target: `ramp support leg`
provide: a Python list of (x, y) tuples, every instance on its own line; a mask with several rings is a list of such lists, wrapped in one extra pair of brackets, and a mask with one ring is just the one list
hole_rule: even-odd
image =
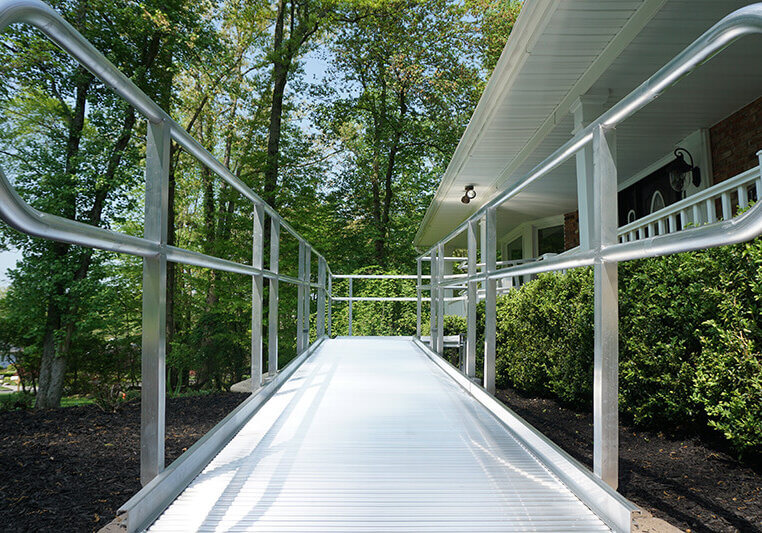
[(164, 470), (165, 456), (165, 392), (167, 259), (166, 250), (168, 227), (168, 194), (170, 134), (168, 126), (163, 122), (147, 122), (146, 179), (144, 237), (160, 245), (160, 254), (143, 259), (142, 344), (141, 371), (141, 448), (140, 475), (141, 483), (145, 485)]
[[(497, 280), (487, 277), (485, 284), (485, 335), (484, 358), (484, 387), (489, 393), (494, 394), (495, 390), (496, 364), (496, 294)], [(485, 239), (484, 256), (485, 270), (488, 276), (496, 270), (496, 231), (495, 208), (490, 208), (485, 212), (484, 223)]]
[(467, 290), (466, 311), (467, 325), (465, 367), (465, 374), (470, 378), (475, 377), (476, 373), (477, 312), (477, 281), (471, 278), (476, 277), (477, 261), (477, 221), (473, 220), (468, 222), (467, 235), (467, 254), (468, 262), (467, 271), (468, 275)]
[(422, 296), (421, 292), (422, 278), (422, 261), (419, 257), (417, 260), (417, 264), (416, 299), (416, 336), (419, 340), (421, 336), (422, 322)]
[[(279, 281), (276, 277), (270, 279), (269, 283), (268, 318), (268, 373), (272, 378), (278, 371), (278, 341), (279, 319), (278, 315), (279, 299)], [(270, 270), (277, 275), (279, 272), (279, 256), (280, 224), (279, 220), (271, 217), (270, 234)]]
[(437, 305), (436, 288), (438, 281), (436, 272), (437, 266), (437, 248), (435, 247), (430, 252), (430, 281), (429, 285), (430, 303), (430, 338), (429, 345), (431, 350), (436, 353), (438, 350), (436, 346)]
[(319, 287), (318, 292), (316, 325), (317, 337), (320, 338), (325, 334), (325, 318), (326, 304), (326, 260), (319, 256), (318, 263), (318, 283)]
[(349, 278), (348, 289), (348, 295), (349, 299), (348, 304), (348, 337), (353, 335), (352, 325), (353, 313), (353, 304), (352, 300), (353, 290), (353, 278)]
[[(254, 274), (252, 278), (252, 302), (251, 331), (251, 376), (252, 392), (256, 391), (262, 383), (263, 373), (263, 352), (262, 333), (263, 311), (263, 274)], [(253, 220), (252, 267), (262, 269), (263, 265), (264, 235), (264, 206), (260, 203), (255, 203), (252, 214)]]
[(444, 317), (445, 313), (444, 304), (444, 297), (445, 291), (443, 287), (444, 265), (444, 244), (439, 244), (437, 247), (437, 275), (438, 279), (437, 288), (437, 312), (436, 337), (437, 353), (444, 356)]
[(599, 127), (594, 131), (593, 144), (593, 175), (592, 199), (594, 222), (588, 226), (592, 228), (591, 245), (599, 254), (594, 263), (594, 323), (595, 327), (594, 342), (594, 473), (616, 490), (618, 483), (618, 268), (616, 262), (602, 260), (600, 252), (605, 246), (617, 243), (617, 172), (615, 160), (615, 130)]

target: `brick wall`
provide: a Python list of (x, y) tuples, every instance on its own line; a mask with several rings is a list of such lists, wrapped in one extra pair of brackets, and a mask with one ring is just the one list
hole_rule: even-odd
[(579, 220), (578, 210), (564, 215), (564, 251), (568, 250), (578, 246), (580, 242), (579, 237)]
[(750, 104), (716, 124), (710, 130), (710, 139), (714, 184), (721, 182), (755, 166), (759, 163), (756, 154), (762, 147), (762, 96)]

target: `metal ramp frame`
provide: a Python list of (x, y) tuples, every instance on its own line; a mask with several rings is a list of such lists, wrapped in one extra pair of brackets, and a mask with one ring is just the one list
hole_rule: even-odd
[[(506, 529), (510, 522), (519, 529), (535, 529), (542, 510), (553, 509), (551, 531), (607, 525), (618, 531), (630, 531), (634, 506), (614, 491), (618, 478), (618, 351), (617, 263), (743, 242), (762, 234), (762, 202), (733, 218), (675, 232), (648, 231), (648, 238), (619, 243), (616, 210), (617, 164), (612, 152), (614, 128), (742, 36), (762, 33), (762, 2), (737, 10), (718, 22), (647, 80), (562, 145), (537, 166), (490, 199), (417, 260), (417, 276), (334, 275), (324, 257), (253, 190), (233, 174), (56, 12), (40, 0), (1, 0), (0, 31), (17, 22), (36, 29), (128, 103), (146, 120), (145, 197), (144, 236), (135, 236), (38, 211), (24, 201), (0, 168), (0, 217), (12, 227), (30, 236), (142, 257), (143, 264), (143, 310), (141, 376), (141, 480), (146, 486), (124, 506), (113, 527), (135, 531), (149, 526), (220, 452), (240, 446), (249, 423), (279, 404), (287, 393), (306, 398), (321, 389), (327, 398), (340, 392), (333, 419), (319, 404), (302, 418), (286, 417), (282, 421), (311, 420), (300, 436), (302, 446), (280, 451), (316, 474), (304, 484), (330, 482), (346, 458), (385, 459), (367, 479), (387, 482), (383, 476), (395, 471), (406, 482), (373, 499), (368, 485), (354, 495), (366, 494), (365, 516), (405, 516), (404, 521), (356, 522), (365, 529), (425, 529), (428, 505), (448, 520), (429, 523), (431, 529)], [(595, 274), (594, 443), (594, 476), (490, 395), (495, 386), (496, 300), (500, 279), (593, 265)], [(168, 262), (226, 271), (252, 278), (251, 374), (253, 382), (263, 386), (165, 470), (164, 465), (166, 318), (163, 310)], [(252, 263), (240, 263), (167, 244), (169, 147), (171, 140), (252, 204)], [(563, 254), (530, 263), (506, 266), (497, 261), (496, 209), (584, 149), (594, 160), (586, 190), (576, 194), (586, 242)], [(377, 339), (380, 355), (367, 361), (380, 375), (359, 369), (341, 349), (342, 343), (363, 343), (368, 339), (329, 341), (333, 301), (347, 301), (351, 318), (352, 301), (416, 301), (417, 309), (416, 338), (422, 335), (422, 303), (430, 302), (431, 351), (418, 340), (404, 339), (409, 349), (390, 349), (397, 341)], [(443, 354), (446, 291), (465, 290), (467, 325), (464, 376), (434, 353)], [(285, 368), (278, 370), (278, 283), (297, 285), (297, 358)], [(363, 428), (365, 423), (379, 422), (391, 432), (374, 434), (387, 448), (362, 447), (334, 448), (320, 417), (334, 422), (334, 429)], [(416, 297), (377, 298), (352, 295), (352, 280), (380, 277), (416, 279)], [(474, 383), (476, 355), (476, 305), (482, 294), (485, 304), (484, 389)], [(298, 278), (280, 272), (279, 248), (281, 229), (298, 241)], [(449, 241), (463, 233), (467, 241), (466, 274), (446, 274), (445, 261), (464, 261), (446, 254)], [(268, 284), (268, 381), (263, 378), (264, 281)], [(306, 371), (336, 356), (334, 377), (322, 383)], [(400, 398), (413, 399), (393, 419), (382, 415), (398, 398), (388, 394), (390, 386)], [(374, 385), (364, 402), (346, 392), (361, 383), (353, 373)], [(349, 278), (349, 297), (334, 296), (331, 284), (334, 278)], [(294, 520), (271, 523), (302, 531), (321, 523)], [(315, 330), (319, 339), (309, 347), (312, 295), (316, 296)], [(270, 265), (264, 266), (265, 218), (270, 220)], [(543, 488), (567, 500), (538, 497), (530, 514), (528, 494), (539, 495)], [(345, 522), (323, 522), (329, 531), (363, 515), (347, 512)], [(343, 472), (350, 477), (369, 465), (361, 461)], [(314, 517), (330, 515), (325, 505), (311, 507)], [(283, 477), (278, 495), (289, 496), (288, 480)], [(406, 477), (428, 463), (438, 468)], [(407, 442), (407, 452), (394, 454), (396, 444)], [(268, 509), (287, 509), (274, 498)], [(416, 418), (419, 428), (399, 424)], [(421, 489), (400, 496), (407, 485)], [(535, 485), (526, 483), (527, 473), (537, 477)], [(337, 491), (332, 502), (346, 504)], [(422, 263), (429, 263), (430, 275), (423, 274)], [(417, 430), (422, 441), (411, 439)], [(409, 455), (420, 461), (404, 462)]]
[(289, 376), (269, 391), (266, 387), (249, 399), (263, 398), (247, 416), (224, 421), (210, 434), (229, 433), (233, 438), (217, 440), (216, 451), (208, 464), (197, 464), (198, 476), (177, 475), (197, 457), (193, 447), (120, 509), (121, 525), (129, 530), (180, 531), (630, 531), (632, 517), (637, 508), (417, 340), (411, 338), (345, 337), (321, 342), (289, 368)]

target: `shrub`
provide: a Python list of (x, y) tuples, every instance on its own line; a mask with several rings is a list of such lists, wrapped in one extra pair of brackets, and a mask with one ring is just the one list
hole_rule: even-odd
[(590, 269), (581, 269), (564, 274), (542, 274), (535, 280), (526, 284), (519, 290), (512, 291), (498, 299), (498, 347), (496, 377), (498, 386), (508, 385), (528, 393), (554, 396), (567, 403), (579, 404), (589, 399), (592, 393), (592, 277)]
[(0, 395), (0, 412), (24, 409), (30, 409), (34, 404), (35, 396), (31, 394), (23, 392), (18, 392), (14, 393), (9, 393)]
[[(739, 452), (758, 453), (762, 444), (762, 332), (759, 322), (762, 299), (762, 239), (752, 243), (620, 264), (620, 409), (638, 425), (658, 428), (710, 426), (720, 431)], [(592, 386), (593, 346), (593, 272), (588, 267), (563, 274), (545, 274), (498, 299), (497, 385), (512, 387), (529, 394), (553, 396), (566, 403), (590, 405)]]

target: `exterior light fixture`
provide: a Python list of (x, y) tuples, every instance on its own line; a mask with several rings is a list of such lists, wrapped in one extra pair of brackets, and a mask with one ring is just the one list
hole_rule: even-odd
[(474, 185), (469, 185), (465, 186), (465, 193), (463, 197), (461, 198), (461, 202), (464, 204), (468, 204), (476, 195), (476, 193), (474, 189)]
[[(686, 149), (678, 147), (674, 152), (675, 160), (669, 164), (668, 171), (670, 185), (675, 191), (680, 192), (684, 191), (689, 182), (698, 187), (701, 183), (701, 176), (699, 167), (695, 166), (693, 157)], [(688, 156), (690, 163), (686, 162), (684, 154)]]

